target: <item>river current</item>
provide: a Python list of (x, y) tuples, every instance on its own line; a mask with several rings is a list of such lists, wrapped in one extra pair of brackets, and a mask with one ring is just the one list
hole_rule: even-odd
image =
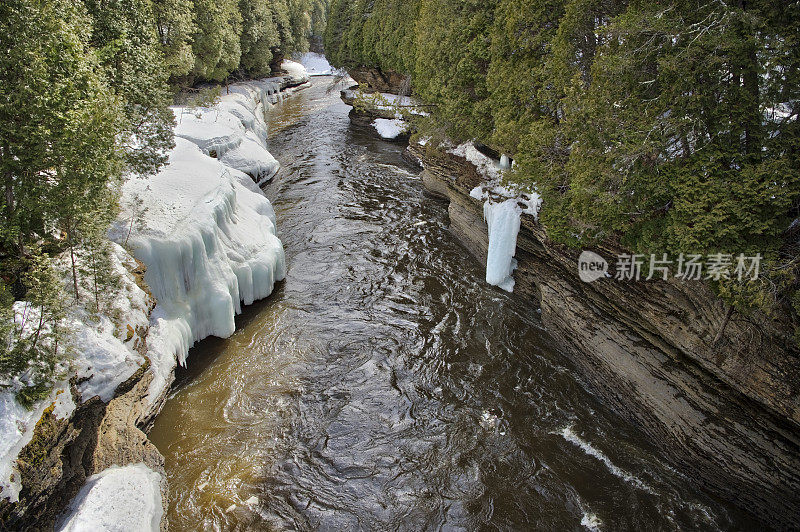
[(329, 91), (330, 78), (317, 78), (312, 87), (282, 102), (269, 113), (270, 149), (283, 167), (265, 191), (276, 209), (279, 235), (286, 249), (288, 276), (268, 299), (246, 309), (231, 339), (209, 339), (194, 347), (150, 436), (165, 457), (171, 494), (169, 519), (171, 530), (422, 530), (741, 529), (749, 524), (740, 512), (699, 492), (692, 481), (668, 465), (635, 428), (622, 421), (585, 390), (579, 376), (545, 331), (533, 303), (485, 284), (483, 270), (448, 230), (447, 205), (425, 194), (417, 168), (402, 158), (403, 146), (376, 140), (370, 133), (351, 125), (337, 90)]

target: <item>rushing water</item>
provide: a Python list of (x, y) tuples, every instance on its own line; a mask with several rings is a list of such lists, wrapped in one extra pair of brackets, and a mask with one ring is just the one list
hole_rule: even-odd
[(482, 270), (449, 232), (446, 206), (424, 194), (417, 169), (402, 159), (402, 147), (379, 141), (349, 124), (346, 107), (324, 79), (276, 107), (270, 115), (271, 149), (284, 167), (266, 191), (275, 206), (289, 268), (287, 278), (269, 299), (246, 310), (230, 340), (207, 339), (190, 353), (188, 370), (180, 371), (173, 393), (150, 435), (165, 457), (171, 492), (169, 517), (172, 530), (229, 529), (415, 530), (432, 529), (621, 529), (738, 528), (747, 524), (738, 512), (697, 492), (692, 481), (668, 466), (633, 428), (618, 419), (582, 388), (580, 379), (549, 338), (531, 304), (485, 284)]

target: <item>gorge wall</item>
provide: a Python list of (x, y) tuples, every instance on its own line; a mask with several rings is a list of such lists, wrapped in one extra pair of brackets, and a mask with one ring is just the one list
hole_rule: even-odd
[[(789, 324), (778, 319), (734, 313), (718, 338), (727, 314), (726, 306), (701, 282), (656, 281), (624, 282), (609, 278), (588, 284), (578, 278), (578, 252), (549, 242), (544, 228), (532, 216), (523, 214), (516, 252), (515, 294), (530, 301), (532, 310), (539, 305), (544, 324), (576, 366), (585, 385), (625, 418), (638, 425), (674, 464), (708, 490), (749, 510), (766, 522), (783, 527), (793, 527), (800, 512), (800, 376), (797, 354), (792, 344)], [(469, 161), (429, 145), (411, 144), (408, 152), (424, 166), (423, 181), (429, 192), (448, 201), (451, 230), (477, 260), (486, 264), (488, 238), (482, 202), (469, 194), (483, 179)], [(609, 260), (624, 250), (609, 246), (592, 250)]]

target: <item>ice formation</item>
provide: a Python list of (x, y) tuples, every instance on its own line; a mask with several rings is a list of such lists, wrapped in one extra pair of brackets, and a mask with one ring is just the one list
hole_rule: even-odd
[[(137, 200), (123, 204), (124, 212), (122, 219), (136, 215), (133, 209), (136, 201), (146, 205), (147, 210), (130, 238), (129, 243), (136, 257), (147, 266), (146, 281), (158, 302), (154, 317), (148, 352), (156, 379), (151, 383), (150, 400), (154, 401), (171, 381), (171, 374), (178, 362), (185, 363), (185, 357), (192, 344), (208, 336), (228, 337), (235, 331), (234, 316), (241, 312), (242, 303), (249, 304), (270, 294), (275, 282), (285, 277), (285, 263), (283, 247), (276, 235), (274, 212), (268, 200), (246, 175), (203, 153), (199, 146), (179, 137), (167, 166), (150, 179), (130, 179), (123, 188), (123, 198)], [(118, 229), (114, 237), (122, 237)]]
[[(243, 306), (270, 294), (276, 281), (286, 276), (283, 247), (275, 234), (275, 215), (270, 203), (250, 177), (263, 181), (272, 177), (279, 166), (266, 149), (267, 129), (264, 114), (268, 106), (282, 98), (287, 86), (301, 84), (309, 80), (301, 64), (288, 62), (288, 76), (233, 85), (212, 108), (176, 108), (176, 146), (166, 167), (154, 177), (129, 179), (123, 187), (122, 215), (110, 234), (113, 240), (129, 245), (148, 268), (146, 278), (159, 304), (151, 313), (153, 299), (137, 285), (131, 272), (138, 268), (134, 259), (119, 245), (113, 244), (112, 262), (122, 281), (121, 291), (102, 314), (92, 314), (76, 305), (66, 317), (73, 331), (72, 341), (78, 348), (69, 368), (62, 368), (68, 376), (77, 376), (79, 397), (72, 398), (67, 380), (58, 384), (49, 397), (28, 410), (16, 402), (15, 393), (25, 384), (23, 376), (6, 383), (0, 395), (0, 497), (16, 502), (21, 488), (14, 466), (18, 455), (33, 436), (37, 421), (50, 406), (55, 417), (66, 420), (74, 412), (76, 404), (97, 396), (108, 403), (121, 383), (129, 379), (146, 361), (139, 351), (145, 342), (139, 333), (147, 331), (147, 352), (153, 376), (144, 413), (151, 414), (171, 382), (176, 364), (183, 363), (192, 343), (209, 335), (228, 336), (234, 331), (234, 317)], [(19, 315), (36, 311), (19, 301), (14, 305)], [(92, 299), (91, 294), (82, 294), (84, 302)]]
[(516, 250), (516, 243), (521, 221), (520, 216), (522, 211), (515, 199), (509, 199), (499, 203), (488, 200), (484, 203), (484, 217), (488, 227), (489, 241), (486, 270), (486, 282), (509, 292), (513, 291), (515, 282), (512, 275), (517, 263), (514, 257)]
[(142, 463), (123, 467), (112, 467), (88, 478), (86, 482), (68, 508), (66, 516), (56, 529), (63, 532), (104, 531), (137, 532), (151, 531), (155, 532), (159, 530), (163, 512), (161, 489), (162, 476)]
[(524, 191), (512, 184), (502, 184), (503, 171), (510, 169), (513, 164), (508, 156), (504, 155), (497, 161), (481, 153), (473, 143), (469, 142), (448, 149), (449, 153), (465, 159), (472, 164), (483, 178), (484, 183), (470, 190), (470, 196), (484, 203), (484, 218), (488, 225), (489, 243), (486, 271), (486, 279), (489, 284), (495, 285), (509, 292), (513, 291), (514, 283), (512, 274), (516, 266), (515, 255), (517, 238), (521, 224), (521, 214), (528, 214), (537, 219), (541, 204), (541, 197), (534, 191)]
[(391, 140), (395, 139), (407, 131), (408, 127), (406, 122), (399, 118), (391, 119), (378, 118), (372, 124), (375, 129), (383, 139)]

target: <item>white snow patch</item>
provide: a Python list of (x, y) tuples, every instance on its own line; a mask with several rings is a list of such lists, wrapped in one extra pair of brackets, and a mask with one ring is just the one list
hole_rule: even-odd
[(584, 513), (580, 524), (589, 531), (594, 532), (599, 532), (601, 529), (602, 522), (595, 514), (591, 513)]
[(57, 529), (64, 532), (85, 532), (96, 531), (121, 532), (158, 531), (163, 513), (162, 498), (160, 489), (162, 476), (142, 463), (123, 467), (112, 467), (88, 478), (86, 482), (69, 506), (67, 516), (62, 520)]
[(389, 111), (397, 111), (396, 118), (400, 118), (400, 110), (407, 112), (414, 115), (426, 117), (429, 113), (421, 109), (418, 101), (408, 96), (401, 96), (389, 93), (367, 93), (356, 90), (349, 90), (342, 91), (345, 97), (359, 99), (369, 106), (378, 110)]
[(374, 121), (372, 125), (383, 139), (391, 140), (395, 139), (407, 131), (408, 124), (400, 118), (390, 119), (379, 118)]
[(61, 420), (69, 418), (76, 407), (75, 403), (69, 390), (65, 389), (61, 389), (56, 392), (56, 399), (54, 403), (53, 415), (58, 419)]
[(249, 175), (259, 184), (269, 181), (276, 174), (279, 169), (279, 163), (259, 142), (252, 133), (248, 132), (237, 147), (225, 153), (219, 160), (226, 165), (244, 172)]
[(463, 158), (475, 166), (478, 171), (486, 180), (493, 181), (499, 181), (501, 174), (500, 164), (482, 153), (476, 148), (472, 142), (467, 142), (448, 150), (450, 153)]
[(206, 108), (173, 107), (177, 123), (174, 134), (195, 144), (206, 154), (215, 157), (228, 166), (246, 173), (259, 183), (270, 180), (278, 171), (280, 165), (267, 149), (267, 129), (265, 113), (269, 106), (280, 98), (280, 78), (259, 81), (241, 84), (231, 87), (229, 93), (222, 96), (216, 105)]
[(300, 63), (289, 60), (284, 60), (281, 64), (281, 69), (287, 72), (292, 84), (301, 84), (309, 81), (309, 75), (304, 66)]
[[(119, 245), (112, 244), (112, 266), (120, 276), (122, 284), (105, 315), (90, 315), (83, 307), (75, 306), (69, 312), (66, 321), (72, 332), (69, 342), (75, 346), (75, 358), (59, 369), (77, 377), (80, 400), (86, 401), (98, 395), (105, 403), (112, 399), (116, 388), (133, 375), (144, 364), (144, 359), (134, 348), (136, 335), (127, 340), (128, 326), (135, 330), (147, 327), (150, 301), (146, 293), (136, 284), (128, 270), (134, 269), (133, 260)], [(52, 414), (59, 419), (69, 419), (76, 407), (67, 380), (57, 384), (48, 398), (36, 403), (30, 411), (18, 403), (15, 396), (24, 384), (24, 375), (12, 380), (0, 395), (0, 496), (16, 502), (21, 487), (18, 474), (14, 471), (19, 453), (31, 440), (37, 423), (47, 408), (53, 406)], [(14, 303), (19, 322), (25, 314), (28, 322), (35, 322), (37, 310), (24, 301)], [(90, 295), (82, 290), (82, 301), (90, 300)], [(115, 315), (116, 326), (106, 314)], [(57, 260), (64, 262), (66, 257)]]
[(324, 55), (313, 52), (307, 52), (307, 53), (300, 55), (297, 61), (304, 66), (309, 76), (329, 76), (334, 74), (334, 70)]

